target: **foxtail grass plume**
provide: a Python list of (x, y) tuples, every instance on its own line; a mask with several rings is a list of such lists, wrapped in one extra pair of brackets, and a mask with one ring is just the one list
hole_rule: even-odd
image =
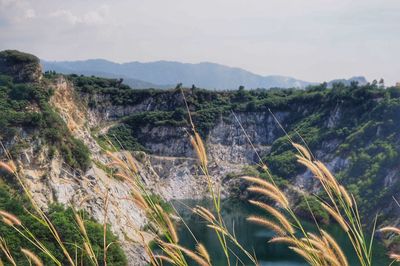
[(250, 222), (266, 227), (270, 229), (279, 235), (282, 236), (286, 235), (286, 231), (281, 227), (275, 223), (271, 221), (261, 217), (254, 216), (250, 216), (246, 219)]
[(347, 266), (349, 265), (346, 257), (344, 253), (337, 242), (336, 242), (332, 236), (325, 231), (323, 230), (321, 230), (324, 240), (331, 246), (334, 251), (334, 252), (338, 259), (341, 263), (342, 266)]
[(295, 232), (294, 228), (283, 214), (271, 206), (259, 201), (249, 200), (250, 203), (254, 205), (259, 207), (264, 210), (270, 214), (276, 219), (277, 219), (284, 228), (285, 230), (291, 234), (294, 234)]
[(308, 168), (317, 179), (323, 180), (322, 173), (320, 171), (311, 161), (304, 158), (298, 155), (296, 155), (297, 159), (297, 162), (303, 165)]
[[(262, 179), (258, 177), (242, 176), (241, 178), (249, 182), (257, 184), (270, 191), (272, 193), (266, 193), (270, 195), (273, 194), (277, 195), (275, 196), (271, 196), (274, 199), (278, 202), (279, 202), (286, 208), (290, 207), (289, 206), (289, 202), (283, 192), (276, 186), (267, 181)], [(271, 197), (267, 195), (266, 195), (266, 196)], [(263, 192), (265, 192), (264, 189)]]
[(223, 234), (224, 235), (228, 235), (229, 233), (225, 230), (227, 229), (220, 227), (222, 226), (218, 226), (213, 224), (210, 224), (206, 226), (210, 228), (211, 228)]
[(8, 222), (10, 222), (14, 225), (21, 226), (22, 223), (21, 222), (16, 216), (12, 214), (5, 211), (0, 210), (0, 215), (4, 218), (8, 220)]
[(12, 221), (5, 217), (2, 218), (3, 223), (11, 227), (15, 226), (14, 225), (14, 223)]
[(389, 257), (397, 262), (400, 262), (400, 255), (398, 254), (392, 253), (388, 255), (390, 256)]
[(27, 256), (32, 263), (37, 266), (43, 266), (43, 264), (39, 257), (29, 250), (27, 249), (21, 248), (21, 252), (26, 256)]
[(76, 213), (75, 216), (76, 221), (81, 232), (85, 237), (87, 237), (87, 233), (84, 223), (82, 219), (78, 213)]
[(340, 263), (335, 256), (334, 256), (328, 252), (323, 252), (322, 255), (323, 255), (323, 259), (329, 263), (326, 265), (337, 266), (345, 266), (341, 264)]
[(17, 266), (13, 256), (12, 255), (5, 239), (1, 237), (0, 238), (0, 248), (4, 255), (11, 265), (16, 266)]
[(162, 255), (154, 255), (155, 260), (156, 259), (159, 259), (160, 261), (164, 261), (169, 263), (173, 265), (175, 264), (175, 261), (169, 257)]
[(126, 163), (117, 156), (111, 152), (110, 151), (106, 151), (107, 156), (111, 158), (112, 160), (112, 162), (107, 165), (110, 166), (118, 166), (122, 169), (126, 170), (130, 170)]
[(176, 244), (165, 243), (162, 245), (169, 247), (182, 251), (184, 253), (193, 260), (201, 266), (210, 266), (210, 264), (203, 258), (198, 255), (192, 251), (188, 249)]
[(168, 214), (164, 211), (160, 205), (156, 205), (157, 208), (161, 215), (163, 219), (166, 224), (168, 231), (174, 243), (178, 243), (179, 241), (178, 235), (174, 226)]
[(286, 237), (276, 236), (278, 237), (274, 237), (267, 242), (272, 243), (285, 243), (290, 245), (295, 246), (299, 245), (299, 241), (297, 239), (290, 237)]
[(203, 244), (199, 243), (196, 247), (196, 249), (200, 256), (201, 255), (211, 266), (211, 260), (210, 256), (205, 247)]
[(333, 189), (335, 190), (338, 195), (341, 195), (341, 190), (336, 179), (330, 171), (323, 163), (319, 161), (315, 161), (314, 163), (318, 168), (324, 175)]
[(291, 247), (293, 246), (289, 247), (289, 249), (293, 250), (296, 253), (302, 257), (307, 261), (309, 262), (312, 261), (312, 258), (309, 253), (302, 249), (295, 247)]
[(305, 237), (301, 239), (305, 244), (310, 245), (314, 248), (319, 250), (321, 251), (325, 251), (326, 247), (325, 248), (324, 242), (319, 240), (306, 238)]
[(256, 186), (251, 186), (247, 188), (248, 191), (260, 194), (266, 196), (282, 205), (284, 208), (288, 208), (289, 204), (288, 201), (284, 195), (280, 193), (260, 187)]
[(351, 198), (349, 194), (345, 188), (341, 185), (339, 185), (339, 186), (341, 193), (342, 194), (344, 199), (349, 206), (350, 207), (354, 206), (353, 205), (352, 199)]
[(12, 163), (8, 162), (10, 163), (2, 162), (0, 160), (0, 169), (2, 169), (9, 173), (10, 174), (14, 174), (16, 173), (16, 169), (15, 164), (11, 162)]
[(292, 142), (292, 145), (298, 150), (299, 150), (302, 155), (310, 161), (312, 160), (312, 157), (310, 153), (306, 148), (299, 144)]
[(384, 227), (378, 230), (379, 232), (386, 233), (394, 233), (398, 235), (400, 235), (400, 228), (395, 227), (391, 226), (386, 226), (388, 227)]
[(215, 216), (207, 209), (201, 206), (195, 206), (197, 207), (193, 209), (193, 212), (197, 214), (203, 218), (204, 219), (211, 223), (215, 223), (213, 222), (217, 220), (216, 219)]
[(93, 258), (93, 254), (89, 244), (85, 241), (83, 244), (85, 250), (88, 255)]
[(131, 170), (134, 174), (137, 174), (139, 172), (135, 162), (133, 158), (131, 153), (127, 151), (124, 154), (125, 157), (128, 163), (128, 165)]
[(190, 136), (190, 141), (202, 166), (207, 166), (208, 162), (208, 161), (204, 144), (201, 138), (197, 132), (195, 132), (195, 136)]
[(330, 207), (324, 203), (320, 202), (322, 203), (320, 203), (323, 208), (337, 221), (345, 232), (348, 232), (349, 230), (349, 229), (343, 217), (338, 213)]

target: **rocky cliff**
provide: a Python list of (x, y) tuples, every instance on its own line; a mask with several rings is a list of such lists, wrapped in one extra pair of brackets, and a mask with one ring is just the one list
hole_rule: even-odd
[[(287, 90), (269, 91), (262, 90), (256, 91), (214, 92), (197, 89), (184, 90), (194, 123), (206, 142), (211, 168), (218, 179), (228, 181), (227, 174), (237, 172), (246, 165), (255, 165), (259, 159), (249, 141), (250, 140), (258, 154), (269, 166), (278, 179), (289, 181), (298, 188), (317, 193), (318, 189), (309, 172), (295, 163), (294, 150), (289, 144), (288, 137), (299, 143), (305, 142), (317, 158), (325, 163), (349, 189), (364, 206), (362, 212), (366, 216), (379, 212), (383, 221), (390, 216), (396, 217), (399, 213), (392, 198), (398, 196), (400, 150), (399, 117), (400, 109), (399, 100), (400, 94), (397, 88), (380, 88), (373, 84), (361, 85), (353, 82), (351, 85), (337, 84), (330, 88), (325, 85), (313, 87), (306, 91)], [(108, 130), (108, 137), (118, 138), (119, 142), (128, 149), (145, 151), (150, 154), (165, 157), (195, 158), (187, 137), (191, 127), (185, 109), (185, 104), (180, 90), (161, 91), (147, 90), (130, 91), (123, 89), (101, 88), (99, 81), (71, 77), (78, 91), (89, 105), (91, 116), (114, 124)]]
[[(191, 128), (185, 108), (184, 99), (180, 90), (132, 90), (116, 80), (47, 73), (41, 79), (40, 68), (32, 68), (31, 61), (24, 67), (24, 63), (13, 66), (2, 58), (0, 72), (14, 78), (15, 82), (27, 82), (36, 84), (32, 96), (47, 87), (36, 101), (30, 101), (23, 109), (11, 111), (23, 113), (24, 122), (16, 123), (13, 117), (6, 121), (6, 125), (16, 129), (11, 133), (2, 131), (3, 141), (10, 150), (17, 148), (14, 153), (25, 174), (25, 180), (37, 201), (45, 209), (52, 201), (84, 209), (98, 221), (103, 223), (105, 194), (109, 196), (108, 219), (113, 231), (119, 238), (128, 256), (129, 265), (144, 265), (144, 258), (138, 233), (146, 224), (145, 216), (131, 201), (125, 200), (131, 193), (123, 181), (116, 179), (105, 170), (109, 159), (104, 153), (104, 139), (108, 139), (133, 153), (143, 180), (153, 193), (160, 195), (166, 200), (192, 198), (200, 198), (207, 194), (206, 185), (197, 166), (196, 158), (188, 138)], [(400, 128), (400, 91), (393, 88), (385, 90), (370, 85), (352, 86), (336, 85), (330, 89), (320, 85), (305, 91), (254, 91), (214, 92), (197, 89), (184, 90), (193, 121), (206, 142), (210, 172), (215, 183), (221, 185), (225, 197), (233, 190), (241, 192), (243, 185), (232, 177), (248, 170), (247, 166), (253, 166), (253, 174), (260, 173), (256, 166), (260, 158), (267, 163), (278, 180), (299, 190), (318, 193), (319, 189), (308, 171), (296, 164), (293, 150), (288, 143), (288, 136), (299, 142), (305, 140), (318, 159), (326, 163), (329, 167), (365, 207), (364, 216), (380, 211), (383, 223), (389, 218), (394, 219), (399, 213), (391, 197), (399, 196)], [(79, 163), (85, 156), (85, 149), (89, 151), (88, 164)], [(46, 122), (36, 123), (28, 122), (38, 117)]]

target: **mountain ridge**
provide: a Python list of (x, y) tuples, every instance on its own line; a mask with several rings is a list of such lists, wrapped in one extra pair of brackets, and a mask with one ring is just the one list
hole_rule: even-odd
[[(109, 60), (99, 59), (93, 59), (73, 61), (52, 61), (40, 60), (45, 71), (51, 70), (65, 74), (76, 74), (91, 75), (109, 78), (124, 78), (124, 83), (134, 88), (170, 88), (181, 82), (186, 87), (194, 85), (202, 88), (220, 90), (228, 90), (237, 89), (240, 85), (250, 89), (264, 88), (266, 89), (275, 88), (298, 88), (302, 89), (308, 86), (319, 84), (316, 82), (310, 82), (283, 75), (260, 75), (239, 67), (233, 67), (207, 61), (196, 63), (184, 63), (176, 61), (161, 60), (149, 62), (143, 62), (135, 61), (120, 63), (116, 63)], [(347, 85), (353, 80), (358, 81), (360, 85), (365, 85), (368, 81), (362, 76), (356, 76), (349, 79), (337, 79), (327, 82), (328, 86), (332, 86), (334, 82), (341, 82)]]
[[(291, 87), (302, 88), (316, 83), (280, 75), (269, 75), (265, 76), (259, 75), (238, 67), (231, 67), (216, 63), (209, 62), (191, 63), (183, 63), (175, 61), (170, 61), (162, 60), (146, 63), (135, 61), (123, 63), (117, 63), (104, 59), (88, 59), (90, 60), (68, 61), (52, 61), (40, 60), (45, 71), (54, 70), (61, 73), (70, 74), (84, 74), (88, 75), (102, 73), (104, 77), (113, 77), (118, 76), (152, 84), (157, 88), (170, 87), (181, 82), (185, 86), (190, 86), (193, 84), (199, 87), (210, 89), (236, 89), (242, 85), (248, 88), (270, 88), (274, 87), (291, 88)], [(128, 85), (135, 85), (131, 82), (124, 82)]]

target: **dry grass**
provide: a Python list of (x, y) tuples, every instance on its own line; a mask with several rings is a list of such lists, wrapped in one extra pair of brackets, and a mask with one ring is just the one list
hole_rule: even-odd
[[(312, 266), (349, 266), (348, 262), (344, 252), (333, 237), (317, 225), (315, 234), (306, 230), (292, 208), (291, 203), (283, 190), (277, 186), (269, 169), (258, 154), (260, 167), (268, 174), (268, 181), (256, 176), (242, 176), (242, 180), (250, 184), (247, 189), (251, 193), (266, 197), (274, 203), (268, 204), (260, 200), (249, 200), (249, 202), (264, 211), (265, 215), (269, 215), (271, 219), (253, 215), (246, 217), (248, 221), (266, 227), (277, 234), (268, 243), (284, 243)], [(151, 197), (151, 193), (142, 180), (139, 170), (131, 153), (127, 152), (117, 154), (107, 151), (107, 154), (111, 161), (108, 166), (113, 168), (116, 172), (114, 176), (124, 181), (131, 189), (130, 198), (146, 216), (148, 220), (150, 232), (158, 249), (151, 249), (142, 236), (142, 243), (148, 256), (148, 262), (154, 266), (160, 266), (164, 263), (180, 266), (189, 266), (188, 258), (202, 266), (212, 266), (212, 261), (204, 244), (198, 243), (194, 251), (180, 245), (179, 237), (172, 218), (173, 215), (165, 210)], [(372, 266), (372, 242), (367, 242), (363, 229), (356, 202), (354, 198), (329, 170), (323, 163), (315, 159), (311, 152), (304, 146), (294, 142), (288, 137), (294, 149), (298, 151), (297, 158), (298, 163), (306, 167), (320, 184), (326, 200), (322, 201), (318, 196), (316, 198), (321, 207), (325, 209), (341, 227), (348, 237), (361, 266)], [(220, 187), (214, 183), (209, 173), (206, 146), (195, 128), (189, 113), (189, 118), (192, 128), (189, 138), (195, 152), (213, 203), (213, 209), (210, 210), (202, 206), (197, 206), (191, 210), (207, 223), (207, 227), (214, 231), (226, 258), (226, 265), (231, 265), (231, 260), (237, 256), (228, 246), (228, 241), (236, 246), (254, 265), (258, 265), (257, 258), (241, 245), (234, 233), (229, 231), (222, 217)], [(79, 265), (68, 252), (56, 229), (46, 215), (38, 206), (22, 180), (14, 163), (10, 157), (8, 162), (0, 162), (0, 168), (15, 176), (31, 202), (38, 216), (36, 218), (46, 226), (71, 266)], [(0, 210), (0, 216), (3, 222), (17, 231), (27, 240), (47, 256), (57, 265), (62, 265), (41, 241), (31, 233), (27, 227), (13, 214)], [(93, 265), (101, 265), (92, 247), (86, 227), (84, 218), (76, 211), (75, 216), (76, 225), (82, 236), (84, 246), (78, 247), (87, 254)], [(106, 243), (107, 219), (109, 196), (107, 192), (104, 201), (104, 231), (102, 264), (107, 266), (107, 249), (111, 243)], [(0, 248), (10, 264), (15, 265), (15, 261), (4, 239), (0, 238)], [(20, 250), (34, 265), (43, 266), (41, 259), (31, 251), (26, 249)], [(400, 228), (388, 226), (380, 229), (379, 232), (400, 235)], [(400, 255), (393, 253), (389, 256), (395, 261), (400, 261)], [(241, 262), (237, 258), (236, 265)], [(249, 141), (248, 135), (244, 132)]]
[[(251, 186), (247, 189), (251, 192), (266, 196), (280, 204), (283, 209), (282, 211), (269, 205), (260, 202), (249, 201), (254, 204), (260, 207), (279, 221), (285, 231), (286, 237), (274, 238), (271, 242), (284, 242), (289, 244), (292, 250), (304, 258), (310, 265), (348, 265), (346, 257), (335, 240), (318, 226), (317, 229), (322, 237), (318, 237), (305, 231), (300, 221), (296, 216), (289, 203), (282, 201), (283, 192), (276, 186), (270, 174), (271, 183), (256, 177), (244, 177), (246, 181), (260, 185), (260, 187)], [(366, 266), (372, 264), (371, 257), (372, 251), (365, 238), (358, 213), (358, 211), (355, 207), (351, 196), (342, 185), (340, 185), (334, 176), (324, 164), (319, 161), (314, 161), (310, 152), (304, 147), (296, 143), (292, 143), (294, 148), (299, 151), (298, 158), (298, 162), (307, 167), (320, 183), (330, 202), (324, 202), (317, 198), (319, 203), (338, 223), (347, 234), (353, 246), (361, 265)], [(293, 227), (288, 225), (288, 220), (281, 211), (288, 214), (294, 222), (302, 235), (300, 241), (294, 233)], [(271, 229), (271, 224), (263, 220), (250, 217), (250, 219)], [(282, 236), (282, 232), (272, 229), (279, 235)]]
[(39, 257), (35, 254), (29, 250), (27, 249), (21, 248), (21, 252), (30, 260), (30, 262), (37, 266), (43, 266), (43, 264)]
[(15, 266), (17, 265), (13, 256), (8, 247), (6, 240), (4, 238), (0, 237), (0, 248), (3, 253), (8, 261), (11, 265)]

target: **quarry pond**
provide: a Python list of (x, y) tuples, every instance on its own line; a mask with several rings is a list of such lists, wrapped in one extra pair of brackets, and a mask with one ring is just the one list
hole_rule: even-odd
[[(296, 255), (283, 244), (271, 244), (267, 242), (274, 236), (273, 232), (260, 226), (247, 222), (246, 217), (251, 214), (261, 214), (258, 210), (253, 207), (241, 202), (229, 200), (222, 203), (223, 217), (231, 232), (233, 228), (240, 243), (252, 253), (255, 252), (259, 261), (261, 266), (304, 266), (308, 265), (302, 258)], [(200, 243), (204, 244), (211, 256), (213, 265), (218, 266), (225, 266), (227, 263), (215, 234), (211, 229), (207, 228), (205, 222), (199, 217), (191, 212), (189, 208), (198, 205), (204, 206), (213, 209), (209, 200), (184, 200), (182, 201), (173, 201), (172, 203), (187, 225)], [(348, 241), (345, 233), (336, 225), (331, 225), (323, 229), (330, 233), (342, 247), (347, 256), (350, 266), (359, 266), (359, 264), (356, 257), (352, 256), (352, 247)], [(181, 245), (194, 249), (196, 241), (183, 223), (179, 223), (178, 230)], [(374, 255), (375, 259), (373, 265), (377, 265), (381, 266), (388, 265), (392, 262), (386, 256), (386, 252), (383, 246), (375, 241)], [(236, 249), (232, 245), (232, 248), (246, 265), (252, 265), (248, 259)], [(313, 225), (308, 222), (304, 222), (305, 229), (312, 231)], [(232, 265), (236, 265), (236, 259), (232, 259)]]

